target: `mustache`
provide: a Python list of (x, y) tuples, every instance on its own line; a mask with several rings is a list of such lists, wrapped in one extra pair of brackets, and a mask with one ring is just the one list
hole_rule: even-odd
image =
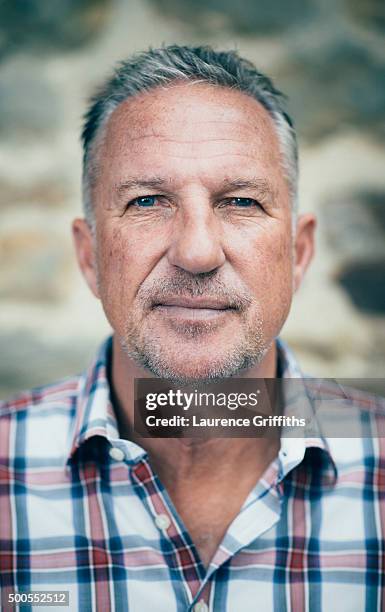
[(228, 307), (242, 312), (248, 308), (253, 300), (250, 294), (245, 288), (236, 286), (233, 281), (226, 283), (214, 273), (205, 273), (193, 275), (187, 272), (181, 271), (171, 277), (163, 277), (142, 285), (138, 292), (137, 296), (140, 301), (145, 307), (150, 308), (166, 300), (171, 297), (186, 297), (191, 298), (200, 297), (204, 297), (208, 299), (219, 299), (227, 304)]

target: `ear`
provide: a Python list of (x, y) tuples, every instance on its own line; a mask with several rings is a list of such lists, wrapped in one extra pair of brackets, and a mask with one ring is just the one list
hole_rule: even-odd
[(301, 284), (306, 271), (313, 257), (315, 244), (315, 239), (314, 237), (316, 225), (316, 219), (314, 215), (310, 214), (303, 214), (305, 215), (300, 215), (297, 221), (294, 248), (294, 291), (297, 291)]
[(78, 264), (87, 283), (96, 298), (100, 298), (98, 290), (95, 251), (93, 235), (89, 226), (85, 219), (75, 219), (72, 224), (72, 230), (77, 258)]

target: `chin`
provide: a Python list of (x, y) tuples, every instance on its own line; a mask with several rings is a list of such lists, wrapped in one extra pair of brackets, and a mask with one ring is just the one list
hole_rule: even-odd
[(218, 352), (208, 351), (208, 347), (203, 345), (200, 350), (191, 350), (186, 344), (176, 352), (175, 346), (169, 349), (163, 345), (159, 346), (153, 345), (147, 349), (146, 347), (136, 347), (130, 350), (125, 346), (125, 351), (140, 367), (144, 368), (155, 377), (164, 379), (181, 384), (188, 384), (194, 382), (204, 383), (242, 375), (246, 371), (261, 361), (267, 349), (260, 347), (251, 351), (247, 351), (234, 347), (229, 351), (218, 354)]

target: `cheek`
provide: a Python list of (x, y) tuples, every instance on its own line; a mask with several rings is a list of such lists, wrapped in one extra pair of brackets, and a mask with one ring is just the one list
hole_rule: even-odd
[(280, 234), (269, 244), (269, 248), (267, 254), (267, 260), (271, 262), (271, 273), (272, 287), (275, 287), (275, 278), (280, 285), (291, 287), (291, 280), (293, 272), (293, 247), (291, 238), (289, 232), (285, 232), (284, 234)]
[(130, 300), (131, 294), (133, 294), (138, 281), (137, 277), (138, 271), (138, 259), (141, 254), (135, 241), (130, 239), (124, 234), (120, 228), (114, 228), (110, 229), (106, 228), (101, 231), (98, 237), (98, 243), (99, 247), (97, 252), (98, 270), (98, 280), (101, 299), (105, 308), (112, 307), (122, 303), (123, 297), (125, 303)]
[(136, 296), (137, 291), (159, 260), (161, 252), (161, 246), (155, 238), (150, 236), (148, 232), (140, 231), (136, 228), (128, 227), (122, 224), (118, 228), (111, 223), (101, 228), (98, 234), (98, 246), (97, 253), (99, 289), (102, 302), (105, 310), (113, 310), (115, 317), (126, 314)]
[(129, 244), (126, 245), (121, 232), (117, 227), (111, 231), (107, 229), (101, 231), (98, 237), (98, 242), (99, 246), (98, 253), (98, 261), (100, 274), (102, 283), (105, 283), (109, 280), (121, 275), (122, 271), (126, 268), (128, 258), (131, 250)]
[(260, 304), (267, 317), (277, 318), (281, 312), (286, 312), (290, 306), (292, 295), (292, 283), (293, 267), (292, 244), (287, 232), (274, 232), (257, 238), (249, 247), (245, 269), (249, 271), (244, 278), (251, 289), (256, 299)]

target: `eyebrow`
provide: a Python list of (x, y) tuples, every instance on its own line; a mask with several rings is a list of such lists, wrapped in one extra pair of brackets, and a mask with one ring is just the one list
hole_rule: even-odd
[(121, 194), (128, 190), (139, 188), (150, 188), (154, 189), (158, 188), (163, 187), (171, 181), (163, 179), (159, 177), (150, 177), (145, 179), (136, 179), (134, 178), (125, 180), (117, 185), (116, 184), (116, 189), (119, 194)]

